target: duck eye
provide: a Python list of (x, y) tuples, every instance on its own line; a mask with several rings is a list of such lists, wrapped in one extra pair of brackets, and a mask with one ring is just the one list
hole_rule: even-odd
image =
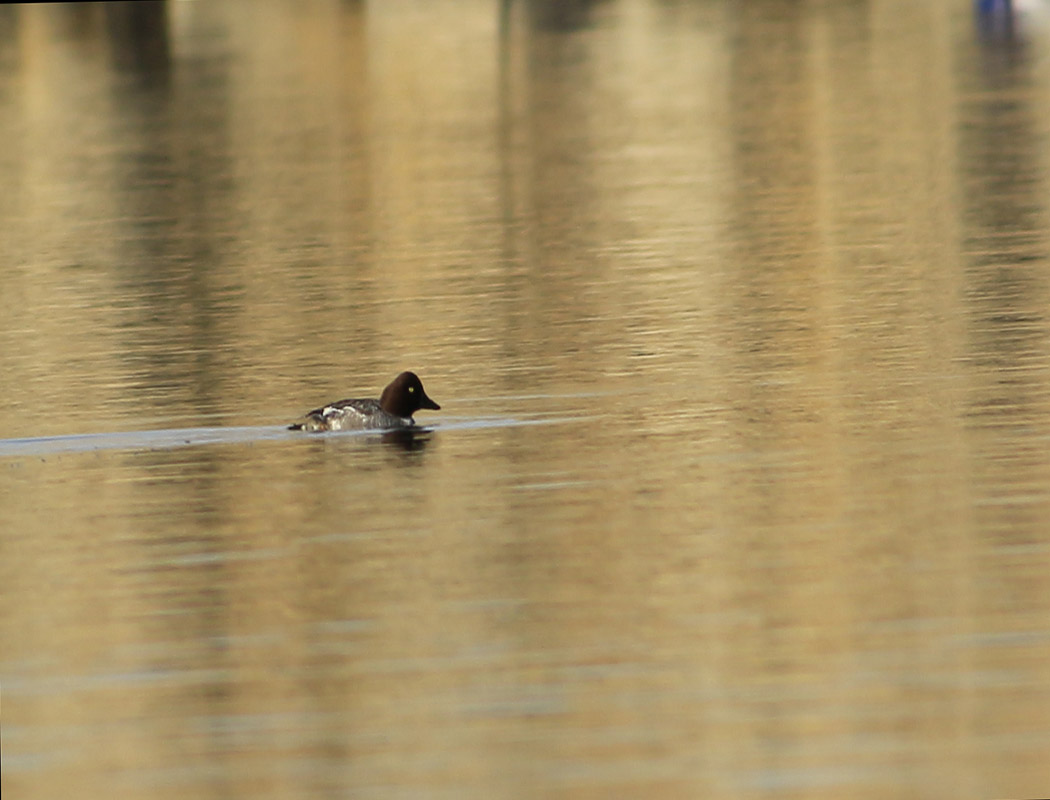
[(415, 389), (416, 388), (411, 386), (407, 388), (409, 393), (414, 393)]

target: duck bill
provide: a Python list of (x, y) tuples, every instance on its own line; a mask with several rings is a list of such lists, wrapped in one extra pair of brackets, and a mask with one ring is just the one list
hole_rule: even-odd
[(424, 393), (421, 399), (420, 407), (426, 409), (436, 410), (440, 410), (440, 406)]

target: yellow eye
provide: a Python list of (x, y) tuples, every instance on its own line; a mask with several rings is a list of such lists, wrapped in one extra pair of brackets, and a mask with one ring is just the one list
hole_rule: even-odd
[(414, 393), (415, 389), (414, 387), (408, 387), (409, 394), (410, 393)]

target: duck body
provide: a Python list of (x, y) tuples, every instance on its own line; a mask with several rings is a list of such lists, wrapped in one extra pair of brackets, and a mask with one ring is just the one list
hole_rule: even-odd
[(406, 371), (397, 376), (384, 390), (379, 399), (346, 399), (334, 402), (309, 412), (299, 421), (290, 425), (288, 429), (312, 432), (350, 430), (380, 430), (409, 428), (415, 425), (413, 414), (420, 409), (440, 410), (440, 406), (426, 395), (420, 380), (415, 373)]

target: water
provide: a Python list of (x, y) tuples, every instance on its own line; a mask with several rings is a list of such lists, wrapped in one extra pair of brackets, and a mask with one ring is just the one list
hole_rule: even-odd
[[(0, 7), (0, 656), (4, 789), (12, 797), (814, 797), (1045, 796), (1050, 777), (1050, 247), (1050, 14), (1039, 4), (984, 18), (967, 2), (452, 2), (222, 3)], [(325, 401), (376, 394), (400, 369), (415, 369), (442, 410), (417, 415), (425, 429), (409, 437), (293, 434), (282, 426)]]

